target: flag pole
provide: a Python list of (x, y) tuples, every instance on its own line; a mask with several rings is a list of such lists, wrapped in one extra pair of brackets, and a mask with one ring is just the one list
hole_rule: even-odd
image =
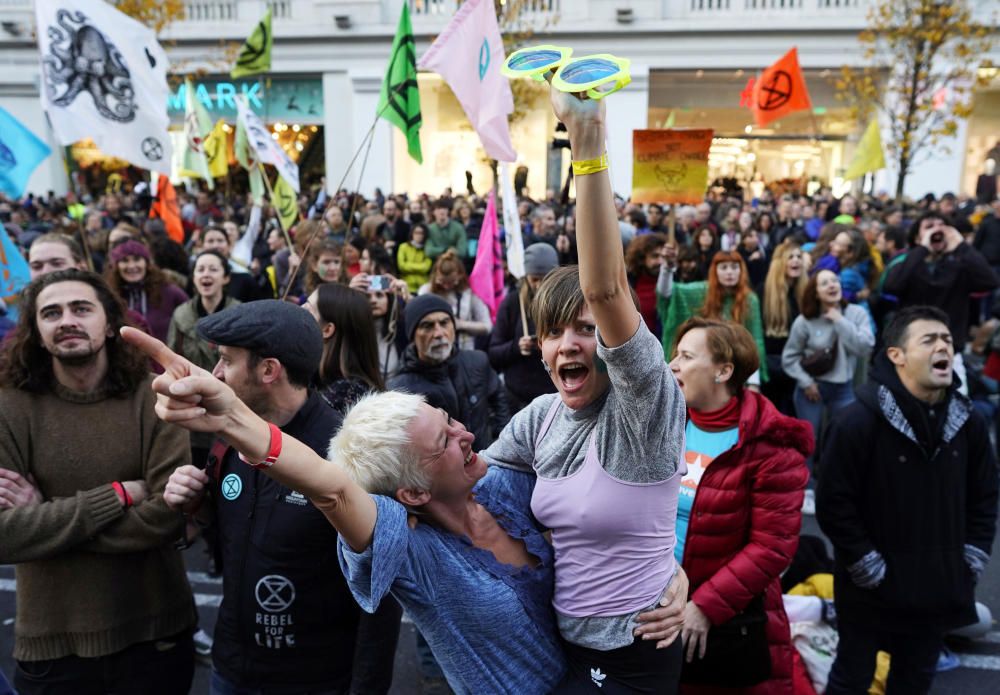
[(84, 218), (84, 224), (81, 229), (80, 236), (88, 268), (91, 271), (95, 271), (95, 267), (89, 242), (87, 238), (88, 234), (86, 228), (86, 215)]
[[(359, 188), (363, 176), (378, 122), (390, 105), (388, 101), (384, 107), (377, 112), (370, 127), (349, 162), (340, 181), (333, 190), (334, 194), (341, 189), (362, 150), (367, 148), (359, 174), (358, 183)], [(349, 217), (347, 219), (348, 231), (350, 231), (356, 204), (358, 191), (355, 191), (352, 200), (352, 205)], [(273, 202), (274, 197), (271, 185), (261, 163), (258, 161), (266, 186)], [(298, 271), (297, 266), (291, 276), (290, 280), (286, 285), (282, 299), (286, 298)], [(281, 225), (280, 214), (278, 220), (279, 226), (284, 234), (290, 250), (293, 248), (287, 233)], [(315, 234), (307, 243), (303, 251), (303, 257), (307, 254), (316, 236)], [(401, 91), (406, 85), (404, 83), (393, 88), (393, 92)]]
[[(522, 326), (522, 335), (526, 337), (529, 336), (528, 327), (528, 323), (526, 315), (526, 310), (523, 302), (519, 292), (518, 302), (520, 311), (520, 315)], [(527, 282), (527, 280), (525, 279), (522, 281)]]
[[(367, 147), (358, 178), (357, 189), (352, 197), (352, 203), (349, 215), (346, 219), (349, 236), (357, 203), (358, 194), (372, 144), (374, 139), (373, 135), (378, 118), (366, 135), (360, 146), (364, 148), (367, 140)], [(352, 159), (335, 191), (339, 191), (352, 167), (361, 149), (360, 147)], [(286, 286), (282, 299), (286, 298), (294, 281), (302, 262), (292, 272), (290, 279)], [(312, 244), (319, 235), (313, 235), (307, 242), (302, 253), (304, 263)]]
[(811, 123), (813, 127), (814, 135), (814, 139), (821, 139), (822, 136), (818, 122), (818, 121), (811, 105), (810, 104), (809, 110)]
[[(55, 148), (62, 164), (64, 172), (67, 176), (68, 190), (70, 190), (76, 195), (78, 203), (81, 197), (79, 190), (79, 186), (76, 185), (69, 159), (72, 155), (69, 146)], [(86, 219), (86, 215), (84, 215), (83, 222), (81, 226), (80, 233), (81, 242), (84, 252), (88, 270), (92, 271), (96, 270), (89, 244), (87, 240)], [(51, 135), (53, 131), (46, 112), (46, 121)]]
[[(273, 209), (275, 206), (275, 197), (273, 189), (262, 163), (258, 159), (257, 164), (260, 169), (261, 174), (266, 186), (271, 204)], [(285, 229), (281, 219), (281, 215), (277, 213), (276, 217), (279, 228), (282, 232), (289, 250), (291, 253), (293, 250), (293, 245), (288, 230)]]

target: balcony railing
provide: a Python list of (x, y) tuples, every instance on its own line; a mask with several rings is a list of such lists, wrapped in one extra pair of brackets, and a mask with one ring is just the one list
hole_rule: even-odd
[(184, 3), (184, 19), (189, 22), (215, 22), (232, 21), (238, 19), (237, 3), (233, 1), (219, 0), (190, 0)]
[[(855, 9), (864, 5), (863, 0), (690, 0), (690, 12), (729, 12), (742, 10), (749, 11), (759, 10), (764, 11), (789, 11), (794, 12), (813, 7), (818, 10), (833, 9)], [(677, 4), (668, 0), (667, 5)]]
[[(411, 15), (418, 16), (439, 16), (450, 17), (461, 5), (463, 0), (408, 0)], [(522, 3), (521, 14), (554, 14), (560, 11), (561, 0), (526, 0)]]
[(667, 16), (679, 14), (679, 4), (687, 3), (686, 13), (690, 16), (734, 17), (761, 14), (772, 16), (804, 16), (825, 14), (829, 12), (841, 12), (862, 15), (868, 3), (864, 0), (684, 0), (680, 3), (676, 0), (664, 0), (664, 11)]
[[(271, 8), (273, 20), (285, 20), (293, 18), (293, 5), (310, 3), (293, 0), (267, 0), (263, 2), (259, 0), (244, 1), (234, 0), (186, 0), (184, 4), (185, 12), (184, 21), (191, 22), (228, 22), (240, 20), (254, 20), (260, 17), (267, 8)], [(9, 0), (0, 0), (1, 3)]]

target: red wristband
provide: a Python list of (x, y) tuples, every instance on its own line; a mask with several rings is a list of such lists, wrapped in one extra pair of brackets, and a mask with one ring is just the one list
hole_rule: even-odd
[(126, 509), (133, 506), (133, 500), (127, 491), (121, 483), (116, 481), (111, 484), (120, 501)]
[(250, 461), (241, 454), (239, 454), (240, 460), (252, 467), (258, 469), (271, 467), (276, 461), (281, 454), (282, 446), (282, 434), (280, 429), (272, 423), (267, 423), (269, 428), (270, 438), (269, 450), (265, 459), (257, 464)]

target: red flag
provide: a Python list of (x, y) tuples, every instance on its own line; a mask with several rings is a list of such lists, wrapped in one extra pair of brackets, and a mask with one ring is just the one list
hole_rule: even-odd
[(490, 309), (491, 317), (495, 322), (497, 310), (503, 298), (505, 288), (503, 278), (502, 255), (495, 203), (495, 194), (491, 189), (479, 239), (475, 263), (469, 277), (470, 288)]
[(157, 193), (150, 209), (149, 218), (159, 217), (164, 222), (168, 236), (174, 241), (183, 245), (184, 241), (184, 231), (180, 215), (176, 192), (168, 177), (161, 174), (158, 178)]
[(763, 72), (759, 80), (754, 83), (751, 107), (757, 126), (764, 126), (793, 112), (812, 108), (804, 76), (798, 62), (797, 49), (793, 47), (790, 51)]

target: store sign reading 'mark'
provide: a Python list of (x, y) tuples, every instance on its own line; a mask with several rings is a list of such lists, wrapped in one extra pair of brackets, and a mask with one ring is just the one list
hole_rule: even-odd
[[(273, 78), (265, 80), (231, 80), (226, 77), (213, 78), (209, 77), (195, 83), (195, 95), (206, 108), (213, 119), (224, 118), (231, 123), (235, 122), (237, 111), (235, 98), (239, 95), (245, 96), (251, 109), (267, 123), (284, 122), (308, 124), (323, 124), (322, 83), (320, 79), (287, 79)], [(183, 123), (188, 86), (182, 83), (170, 93), (168, 100), (168, 112), (172, 123)]]
[[(235, 96), (240, 93), (247, 97), (248, 102), (253, 109), (260, 110), (264, 107), (260, 97), (261, 89), (263, 85), (259, 82), (236, 84), (229, 82), (219, 82), (214, 85), (214, 91), (210, 92), (209, 87), (204, 84), (197, 84), (195, 88), (196, 95), (200, 102), (209, 110), (222, 111), (228, 109), (236, 110)], [(186, 100), (187, 85), (183, 83), (168, 98), (168, 110), (173, 111), (184, 111)]]

